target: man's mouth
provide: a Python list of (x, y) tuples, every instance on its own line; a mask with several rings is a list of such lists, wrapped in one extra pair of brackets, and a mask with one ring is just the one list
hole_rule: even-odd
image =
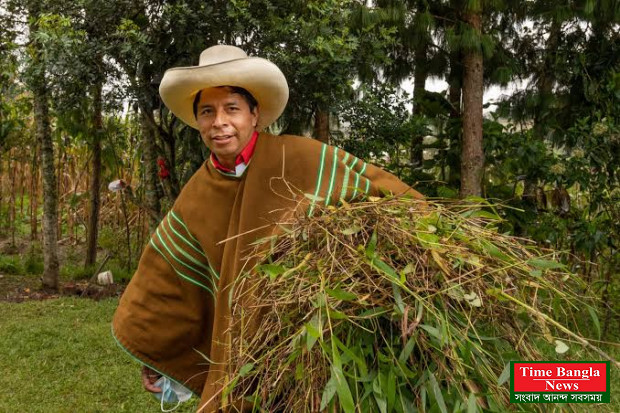
[(216, 135), (218, 136), (214, 136), (211, 138), (215, 143), (220, 144), (228, 143), (233, 137), (233, 135)]

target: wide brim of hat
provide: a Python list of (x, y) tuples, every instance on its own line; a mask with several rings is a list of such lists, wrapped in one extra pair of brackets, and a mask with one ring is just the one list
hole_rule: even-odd
[(283, 74), (276, 65), (262, 58), (253, 57), (233, 60), (205, 66), (180, 67), (167, 70), (164, 75), (160, 84), (159, 90), (162, 100), (172, 113), (193, 128), (199, 129), (193, 111), (193, 102), (197, 92), (206, 88), (224, 86), (234, 86), (241, 87), (249, 91), (255, 98), (259, 105), (259, 120), (256, 129), (261, 130), (272, 124), (282, 114), (288, 100), (289, 92), (288, 85)]

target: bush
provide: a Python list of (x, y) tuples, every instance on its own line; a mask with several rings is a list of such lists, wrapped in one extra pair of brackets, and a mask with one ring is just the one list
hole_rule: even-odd
[(1, 255), (0, 256), (0, 273), (9, 274), (23, 274), (24, 270), (23, 266), (19, 258)]
[(36, 275), (44, 273), (44, 266), (43, 257), (35, 254), (31, 252), (26, 256), (23, 264), (25, 272), (28, 274), (36, 274)]
[(95, 270), (94, 266), (85, 267), (82, 265), (66, 264), (61, 267), (60, 276), (67, 279), (78, 280), (87, 280), (91, 278)]
[(121, 283), (125, 283), (129, 282), (135, 271), (135, 267), (128, 270), (127, 271), (126, 264), (127, 263), (121, 262), (117, 259), (112, 259), (109, 263), (103, 270), (110, 270), (112, 273), (114, 278), (114, 282)]

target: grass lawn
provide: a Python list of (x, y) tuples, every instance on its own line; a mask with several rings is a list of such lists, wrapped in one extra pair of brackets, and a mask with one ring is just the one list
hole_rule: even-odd
[[(0, 302), (0, 388), (0, 412), (53, 412), (132, 412), (160, 412), (159, 402), (142, 390), (140, 382), (140, 366), (117, 346), (110, 332), (110, 322), (118, 299), (108, 299), (97, 302), (89, 299), (63, 297), (41, 301), (28, 301), (21, 303)], [(619, 382), (617, 369), (612, 366), (612, 405), (596, 406), (586, 404), (570, 406), (577, 412), (601, 411), (617, 411), (620, 406), (617, 395)], [(194, 412), (199, 401), (194, 398), (178, 408), (175, 412)], [(567, 411), (560, 406), (548, 404), (548, 411)], [(611, 354), (618, 357), (617, 346)], [(583, 359), (592, 359), (584, 354)]]
[[(18, 303), (0, 302), (0, 386), (0, 412), (156, 412), (160, 411), (159, 402), (140, 388), (140, 366), (117, 346), (110, 332), (110, 321), (119, 300), (109, 299), (97, 302), (87, 299), (63, 297), (56, 299)], [(194, 398), (180, 406), (175, 412), (194, 412), (199, 401)]]

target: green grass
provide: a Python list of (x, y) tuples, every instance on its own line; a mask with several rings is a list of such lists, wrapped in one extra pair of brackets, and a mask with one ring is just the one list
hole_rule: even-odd
[[(133, 360), (116, 345), (110, 333), (110, 321), (118, 302), (115, 298), (96, 302), (91, 300), (75, 298), (61, 298), (52, 300), (17, 303), (0, 302), (0, 412), (156, 412), (160, 411), (159, 402), (142, 389), (140, 381), (140, 365)], [(198, 402), (195, 398), (180, 407), (176, 412), (193, 412), (197, 407)]]

